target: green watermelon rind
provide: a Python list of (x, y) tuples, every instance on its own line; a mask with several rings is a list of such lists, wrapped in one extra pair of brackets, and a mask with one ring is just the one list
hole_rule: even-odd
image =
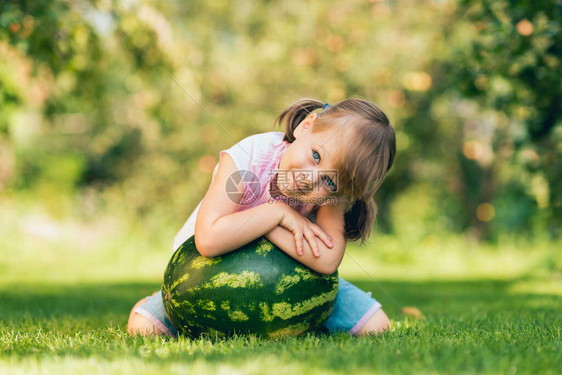
[[(203, 334), (212, 334), (220, 337), (248, 333), (271, 338), (276, 337), (297, 336), (320, 327), (328, 318), (332, 311), (338, 289), (338, 275), (337, 271), (330, 275), (324, 275), (316, 272), (294, 260), (266, 239), (262, 237), (233, 252), (220, 257), (208, 258), (201, 256), (195, 247), (193, 235), (174, 253), (165, 271), (162, 292), (166, 312), (170, 320), (179, 332), (191, 337), (198, 337)], [(254, 299), (264, 285), (276, 284), (272, 291), (265, 291), (260, 299)], [(285, 271), (280, 274), (281, 267)]]

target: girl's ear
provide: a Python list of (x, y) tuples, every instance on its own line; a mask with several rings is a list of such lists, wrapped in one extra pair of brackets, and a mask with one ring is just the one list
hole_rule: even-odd
[(304, 121), (307, 121), (307, 119), (310, 123), (311, 124), (315, 121), (318, 116), (318, 114), (316, 113), (310, 113), (306, 118)]
[(293, 133), (296, 139), (297, 138), (305, 131), (310, 129), (317, 117), (317, 113), (311, 113), (296, 127)]

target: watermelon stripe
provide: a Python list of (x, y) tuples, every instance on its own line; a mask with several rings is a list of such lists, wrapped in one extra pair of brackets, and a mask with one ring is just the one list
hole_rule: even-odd
[(311, 298), (302, 302), (299, 302), (293, 305), (286, 302), (274, 303), (271, 310), (271, 314), (279, 317), (284, 320), (303, 314), (311, 310), (316, 307), (324, 304), (328, 302), (333, 300), (336, 296), (338, 290), (334, 290)]
[(257, 249), (256, 248), (256, 253), (264, 256), (265, 257), (276, 247), (270, 242), (264, 238), (259, 242)]
[(331, 276), (327, 276), (317, 273), (309, 272), (311, 271), (300, 266), (297, 267), (295, 267), (295, 271), (302, 279), (306, 281), (315, 280), (321, 280), (327, 278), (325, 277), (334, 278)]
[(218, 257), (210, 258), (201, 256), (196, 258), (192, 261), (191, 266), (192, 268), (199, 269), (219, 263), (222, 259), (223, 258)]
[(172, 291), (179, 285), (186, 281), (190, 278), (190, 274), (188, 273), (186, 273), (183, 275), (174, 282), (173, 282), (169, 288), (170, 291)]
[(216, 304), (211, 300), (198, 300), (197, 305), (199, 307), (202, 309), (209, 311), (215, 311), (216, 309)]
[(239, 310), (235, 310), (233, 311), (229, 311), (227, 312), (232, 321), (237, 322), (245, 321), (249, 320), (249, 317), (243, 311)]
[(233, 288), (245, 288), (251, 286), (262, 286), (260, 277), (259, 273), (249, 271), (245, 271), (240, 274), (231, 274), (223, 272), (211, 278), (211, 282), (204, 284), (203, 288), (213, 289), (218, 287), (227, 286)]
[(276, 286), (275, 290), (276, 294), (281, 294), (288, 288), (299, 283), (301, 280), (301, 276), (297, 275), (282, 275), (279, 281)]
[(298, 323), (293, 325), (273, 331), (268, 333), (268, 337), (273, 338), (278, 338), (290, 336), (296, 336), (300, 335), (304, 333), (310, 329), (310, 324), (304, 323)]

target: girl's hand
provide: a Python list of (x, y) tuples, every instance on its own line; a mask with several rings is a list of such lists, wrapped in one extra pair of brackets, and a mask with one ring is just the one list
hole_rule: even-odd
[(306, 239), (310, 246), (315, 257), (319, 257), (320, 253), (318, 248), (317, 237), (324, 242), (328, 248), (332, 248), (334, 246), (331, 238), (320, 226), (312, 222), (287, 205), (281, 202), (276, 203), (281, 208), (283, 215), (279, 225), (289, 230), (294, 234), (297, 254), (302, 257), (303, 253), (303, 237)]

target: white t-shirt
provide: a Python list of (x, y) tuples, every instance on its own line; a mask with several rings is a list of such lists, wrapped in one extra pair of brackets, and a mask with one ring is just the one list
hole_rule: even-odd
[[(221, 159), (225, 152), (232, 158), (244, 183), (244, 195), (241, 203), (235, 211), (243, 211), (267, 202), (271, 199), (270, 188), (270, 182), (279, 166), (282, 155), (290, 143), (283, 140), (285, 134), (281, 132), (268, 132), (247, 137), (230, 148), (220, 152)], [(176, 250), (184, 242), (194, 234), (196, 218), (202, 202), (200, 202), (174, 238), (173, 249)], [(294, 209), (304, 216), (308, 216), (317, 210), (318, 206), (306, 204), (290, 204)], [(212, 181), (215, 178), (218, 168), (218, 162), (212, 174)]]

